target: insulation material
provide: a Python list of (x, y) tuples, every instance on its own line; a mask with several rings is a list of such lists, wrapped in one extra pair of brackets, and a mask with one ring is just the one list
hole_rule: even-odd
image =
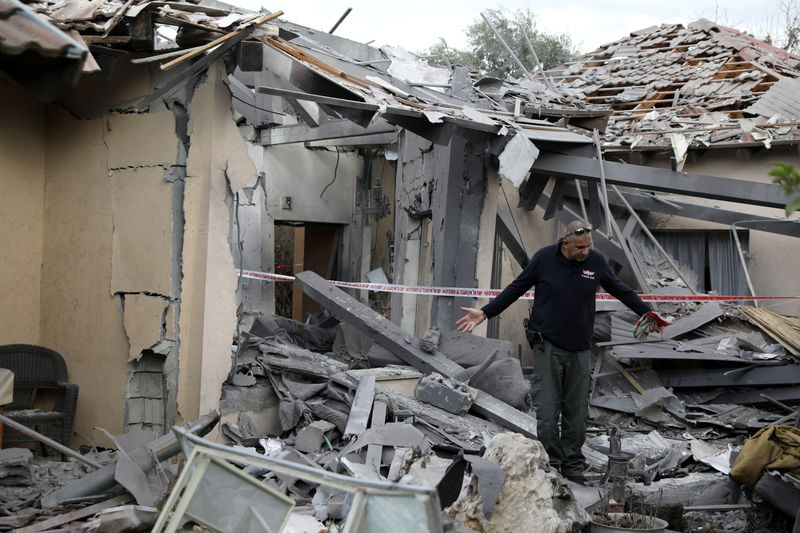
[(130, 347), (129, 360), (138, 360), (143, 350), (151, 348), (160, 340), (163, 323), (164, 312), (167, 306), (167, 301), (161, 298), (142, 294), (127, 294), (124, 300), (124, 312), (123, 316), (125, 330), (128, 337)]
[(538, 148), (523, 135), (517, 134), (507, 144), (505, 148), (499, 157), (499, 174), (509, 180), (517, 189), (526, 176), (539, 154)]
[(178, 144), (178, 140), (175, 134), (174, 115), (170, 112), (145, 114), (111, 114), (108, 120), (106, 140), (108, 147), (108, 165), (110, 169), (159, 165), (171, 166), (175, 163)]
[(169, 295), (170, 289), (172, 222), (170, 184), (164, 180), (163, 171), (160, 167), (112, 171), (111, 175), (113, 216), (112, 259), (112, 274), (111, 287), (112, 293), (127, 292), (145, 292)]

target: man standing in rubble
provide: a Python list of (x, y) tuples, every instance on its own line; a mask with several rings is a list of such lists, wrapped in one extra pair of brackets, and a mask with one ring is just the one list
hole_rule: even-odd
[(564, 236), (555, 244), (540, 249), (520, 275), (497, 296), (480, 309), (461, 307), (467, 314), (456, 322), (458, 331), (470, 332), (483, 321), (498, 315), (527, 291), (535, 285), (535, 295), (530, 317), (526, 322), (526, 335), (535, 355), (531, 388), (537, 419), (537, 435), (549, 456), (550, 464), (568, 479), (582, 484), (585, 459), (581, 451), (585, 440), (589, 395), (591, 387), (591, 354), (596, 292), (601, 287), (618, 299), (638, 315), (649, 317), (649, 329), (663, 332), (663, 322), (637, 294), (614, 274), (603, 256), (592, 248), (591, 225), (575, 220), (567, 225)]

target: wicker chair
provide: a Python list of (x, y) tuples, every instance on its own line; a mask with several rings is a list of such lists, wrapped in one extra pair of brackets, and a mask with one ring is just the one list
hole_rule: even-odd
[[(0, 368), (10, 369), (14, 374), (14, 398), (12, 403), (5, 406), (6, 416), (33, 429), (38, 432), (69, 447), (72, 435), (78, 395), (78, 385), (69, 383), (68, 373), (64, 359), (58, 352), (41, 346), (21, 344), (0, 346)], [(3, 433), (3, 447), (22, 442), (35, 442), (36, 439), (5, 426)], [(42, 395), (49, 394), (54, 395), (54, 403), (51, 410), (47, 411), (36, 407), (37, 397), (41, 391)]]

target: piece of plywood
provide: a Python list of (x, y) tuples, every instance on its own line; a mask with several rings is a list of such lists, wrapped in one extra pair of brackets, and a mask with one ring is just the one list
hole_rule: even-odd
[(351, 407), (347, 424), (344, 433), (345, 436), (352, 435), (357, 435), (363, 432), (367, 427), (375, 393), (375, 376), (363, 376), (360, 379)]
[(171, 288), (171, 271), (172, 221), (170, 184), (164, 179), (164, 171), (159, 167), (116, 170), (111, 174), (113, 218), (112, 254), (112, 276), (111, 285), (112, 293), (145, 292), (169, 296)]

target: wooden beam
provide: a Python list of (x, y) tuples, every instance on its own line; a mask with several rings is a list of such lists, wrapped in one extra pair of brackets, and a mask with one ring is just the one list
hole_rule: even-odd
[[(787, 201), (786, 196), (779, 185), (690, 173), (604, 161), (605, 178), (608, 184), (627, 186), (688, 196), (735, 202), (743, 204), (783, 209)], [(589, 181), (599, 182), (601, 178), (599, 166), (596, 159), (590, 158), (542, 152), (534, 163), (531, 172), (536, 174), (585, 179)]]
[(343, 138), (351, 138), (370, 135), (396, 132), (397, 128), (381, 119), (379, 119), (365, 128), (347, 119), (341, 119), (321, 123), (318, 127), (311, 127), (305, 124), (299, 124), (287, 126), (280, 126), (262, 130), (261, 144), (271, 146), (285, 144)]
[(557, 211), (559, 211), (563, 204), (562, 201), (564, 192), (567, 182), (566, 178), (556, 177), (549, 201), (545, 209), (544, 220), (548, 220), (554, 217)]
[[(761, 231), (795, 237), (800, 237), (800, 222), (796, 221), (755, 215), (708, 206), (703, 206), (671, 199), (668, 201), (651, 194), (629, 191), (622, 191), (625, 198), (634, 210), (667, 214), (722, 224), (729, 226), (735, 224), (737, 228)], [(612, 195), (609, 199), (610, 204), (616, 206), (624, 206), (623, 202)], [(592, 182), (588, 182), (589, 190), (597, 185)]]
[[(305, 271), (296, 275), (296, 282), (304, 292), (322, 304), (334, 317), (355, 327), (379, 344), (422, 372), (435, 371), (447, 377), (453, 377), (464, 368), (439, 353), (431, 354), (419, 349), (419, 340), (348, 294), (328, 282), (312, 271)], [(536, 438), (536, 423), (533, 418), (482, 391), (478, 391), (478, 395), (472, 407), (473, 411), (503, 426), (532, 438)]]
[(376, 380), (374, 375), (368, 375), (360, 378), (358, 386), (351, 407), (346, 427), (344, 433), (345, 437), (357, 435), (365, 431), (367, 427), (375, 393), (375, 384)]
[(93, 515), (102, 510), (126, 504), (134, 498), (129, 494), (124, 494), (96, 504), (46, 519), (46, 520), (15, 530), (19, 533), (32, 533), (54, 529), (58, 527)]
[(495, 231), (519, 265), (524, 269), (528, 264), (533, 254), (532, 252), (522, 240), (511, 216), (505, 213), (505, 211), (498, 207), (496, 215), (496, 227)]

